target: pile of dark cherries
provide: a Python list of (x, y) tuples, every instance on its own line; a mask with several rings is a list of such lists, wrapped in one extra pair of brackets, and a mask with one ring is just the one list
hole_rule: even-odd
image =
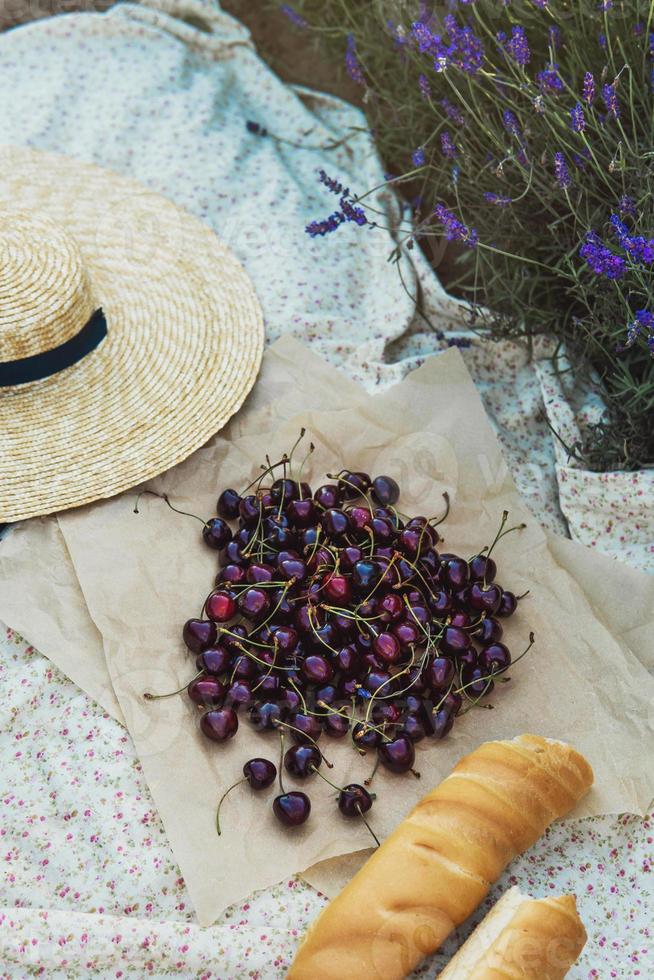
[[(222, 491), (217, 503), (218, 516), (203, 524), (204, 543), (219, 553), (220, 568), (200, 619), (189, 619), (183, 627), (183, 639), (201, 672), (186, 687), (190, 699), (204, 709), (199, 723), (203, 735), (219, 743), (235, 736), (243, 719), (262, 731), (283, 731), (291, 744), (282, 757), (283, 768), (296, 779), (306, 779), (327, 761), (318, 745), (321, 736), (350, 739), (358, 753), (376, 752), (376, 763), (395, 773), (414, 772), (416, 741), (445, 738), (458, 715), (481, 702), (512, 663), (509, 649), (502, 642), (502, 619), (514, 614), (519, 599), (496, 583), (496, 565), (489, 553), (505, 532), (506, 512), (494, 543), (470, 559), (438, 551), (437, 520), (419, 516), (408, 518), (395, 508), (401, 492), (394, 478), (344, 470), (316, 489), (287, 475), (273, 479), (275, 467), (288, 468), (285, 456), (242, 495), (232, 488)], [(309, 817), (310, 801), (305, 793), (283, 791), (272, 804), (276, 817), (287, 826), (298, 826)], [(360, 816), (371, 807), (374, 796), (358, 783), (338, 789), (338, 806), (346, 816)], [(258, 758), (245, 764), (243, 780), (256, 790), (270, 786), (277, 774), (273, 763)], [(270, 472), (271, 486), (261, 485)]]

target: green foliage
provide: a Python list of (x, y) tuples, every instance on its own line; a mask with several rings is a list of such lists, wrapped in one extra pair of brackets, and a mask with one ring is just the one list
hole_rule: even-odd
[[(575, 452), (591, 469), (636, 468), (654, 465), (654, 320), (650, 298), (654, 262), (652, 174), (654, 155), (654, 105), (651, 42), (653, 3), (642, 0), (508, 0), (455, 1), (440, 6), (408, 0), (300, 0), (293, 6), (340, 60), (346, 55), (350, 73), (363, 79), (365, 107), (385, 162), (398, 176), (397, 186), (420, 200), (412, 233), (426, 249), (446, 238), (465, 241), (448, 287), (477, 306), (488, 306), (495, 312), (490, 328), (496, 336), (548, 333), (563, 342), (579, 378), (598, 387), (607, 409), (602, 423), (591, 428)], [(579, 251), (592, 231), (585, 259)], [(443, 207), (451, 209), (453, 220), (443, 219)], [(596, 91), (592, 99), (588, 72)]]

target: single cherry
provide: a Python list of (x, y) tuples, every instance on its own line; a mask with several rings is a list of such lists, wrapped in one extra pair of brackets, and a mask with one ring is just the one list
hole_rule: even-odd
[(315, 745), (307, 744), (294, 744), (286, 752), (284, 758), (284, 765), (286, 770), (295, 777), (304, 779), (313, 774), (314, 770), (318, 768), (322, 761), (322, 756), (320, 751)]
[(225, 623), (232, 619), (238, 613), (238, 608), (235, 596), (226, 591), (220, 590), (212, 593), (206, 601), (205, 608), (207, 617), (214, 622)]
[(223, 491), (218, 498), (217, 507), (218, 514), (225, 520), (236, 520), (239, 515), (239, 508), (241, 497), (236, 490), (229, 488)]
[(205, 543), (211, 548), (217, 550), (222, 550), (232, 539), (232, 532), (228, 524), (220, 516), (207, 521), (203, 528), (202, 535)]
[(403, 773), (412, 769), (415, 761), (415, 751), (414, 744), (408, 736), (404, 735), (399, 735), (389, 741), (381, 743), (378, 749), (379, 758), (381, 762), (386, 768), (395, 773)]
[(373, 802), (373, 797), (364, 787), (359, 784), (352, 783), (347, 785), (340, 791), (338, 799), (338, 805), (339, 809), (344, 816), (351, 817), (357, 817), (371, 809)]
[(381, 475), (374, 478), (371, 488), (371, 494), (374, 500), (383, 507), (394, 505), (398, 501), (400, 493), (400, 489), (397, 483), (392, 477)]
[(202, 716), (200, 722), (200, 726), (204, 735), (213, 740), (218, 741), (225, 741), (233, 737), (236, 733), (238, 729), (238, 716), (232, 707), (225, 707), (220, 709), (207, 711)]
[(273, 801), (273, 811), (278, 820), (287, 827), (295, 827), (305, 823), (309, 816), (311, 811), (311, 804), (307, 795), (301, 792), (295, 791), (279, 794)]
[(190, 619), (184, 624), (183, 631), (183, 640), (188, 649), (197, 655), (215, 644), (217, 636), (216, 627), (214, 623), (209, 621), (196, 619)]

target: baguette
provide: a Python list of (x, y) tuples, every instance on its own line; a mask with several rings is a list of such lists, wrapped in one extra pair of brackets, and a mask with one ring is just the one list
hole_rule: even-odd
[(439, 980), (556, 980), (562, 980), (579, 956), (586, 942), (586, 932), (577, 912), (575, 897), (571, 895), (534, 899), (521, 893), (518, 887), (513, 887), (500, 899), (439, 976)]
[(459, 761), (450, 776), (423, 798), (309, 929), (288, 974), (289, 980), (401, 980), (425, 957), (436, 951), (452, 930), (473, 912), (509, 862), (532, 845), (552, 821), (566, 814), (588, 790), (593, 780), (592, 768), (580, 754), (564, 743), (527, 734), (510, 741), (487, 742)]

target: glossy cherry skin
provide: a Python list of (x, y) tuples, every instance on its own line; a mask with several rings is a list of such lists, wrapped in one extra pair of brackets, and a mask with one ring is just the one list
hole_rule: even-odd
[(394, 690), (395, 682), (390, 673), (384, 670), (371, 670), (362, 681), (363, 687), (372, 694), (378, 691), (382, 695), (390, 694)]
[(441, 657), (437, 657), (432, 660), (427, 669), (426, 674), (430, 687), (435, 691), (445, 692), (449, 688), (453, 681), (455, 676), (455, 668), (453, 663), (449, 658)]
[(224, 699), (226, 690), (225, 686), (218, 678), (209, 676), (196, 678), (190, 682), (187, 688), (187, 692), (189, 697), (195, 704), (203, 706), (218, 706), (222, 704)]
[(282, 577), (287, 580), (295, 579), (296, 581), (301, 582), (305, 580), (307, 576), (307, 565), (302, 559), (296, 558), (288, 558), (278, 563), (279, 571)]
[(217, 504), (217, 512), (224, 520), (236, 520), (239, 515), (239, 506), (241, 499), (240, 494), (235, 490), (231, 488), (227, 488), (220, 494)]
[(238, 607), (240, 611), (246, 618), (254, 620), (263, 618), (270, 611), (270, 602), (268, 590), (261, 589), (255, 586), (243, 591), (238, 598)]
[(242, 707), (250, 705), (253, 700), (253, 696), (250, 683), (246, 680), (235, 679), (226, 691), (225, 700), (225, 704), (237, 710)]
[(242, 498), (239, 505), (239, 517), (245, 527), (254, 527), (259, 520), (263, 509), (263, 503), (255, 496), (251, 494)]
[(480, 668), (487, 674), (503, 672), (510, 666), (512, 661), (509, 649), (502, 642), (494, 642), (485, 647), (481, 652), (478, 659)]
[(215, 517), (208, 521), (204, 526), (202, 532), (202, 536), (205, 543), (211, 548), (217, 550), (222, 550), (232, 539), (232, 531), (226, 521), (219, 517)]
[(374, 478), (371, 487), (371, 495), (376, 502), (385, 507), (395, 504), (399, 499), (400, 489), (397, 483), (392, 477), (381, 475)]
[(225, 741), (233, 737), (236, 733), (238, 729), (238, 717), (234, 709), (230, 707), (224, 707), (216, 710), (210, 710), (204, 713), (200, 721), (200, 726), (204, 735), (213, 740), (218, 741)]
[(403, 724), (399, 730), (399, 734), (410, 738), (413, 743), (418, 742), (425, 738), (428, 733), (423, 720), (416, 714), (409, 713), (405, 718)]
[(470, 578), (474, 581), (484, 581), (488, 583), (493, 581), (497, 573), (497, 568), (494, 560), (483, 555), (477, 555), (471, 559), (469, 563), (470, 571)]
[(464, 667), (462, 671), (462, 678), (465, 691), (469, 698), (476, 698), (480, 696), (487, 695), (491, 693), (494, 687), (494, 681), (488, 677), (488, 672), (480, 667), (474, 667), (472, 668)]
[(439, 648), (445, 653), (451, 656), (459, 654), (468, 649), (471, 645), (471, 641), (468, 633), (458, 627), (449, 626), (444, 630), (443, 635), (439, 641)]
[(440, 590), (435, 592), (428, 597), (428, 605), (433, 614), (439, 618), (444, 617), (452, 611), (452, 600), (451, 595), (448, 591)]
[(506, 618), (514, 614), (517, 608), (518, 601), (514, 593), (507, 590), (503, 590), (501, 596), (500, 604), (495, 614), (499, 617)]
[(321, 526), (324, 532), (331, 538), (336, 541), (341, 540), (349, 531), (351, 526), (349, 516), (344, 511), (337, 509), (330, 509), (325, 511), (321, 519)]
[(245, 546), (239, 541), (233, 540), (225, 546), (224, 559), (228, 563), (244, 565), (247, 559), (243, 557), (243, 550)]
[(294, 500), (289, 503), (286, 512), (293, 526), (297, 528), (305, 528), (317, 522), (320, 511), (313, 499), (309, 498), (308, 499)]
[(240, 653), (234, 659), (232, 673), (234, 678), (246, 680), (252, 680), (257, 674), (259, 670), (259, 665), (248, 654)]
[(250, 711), (249, 716), (249, 720), (253, 726), (261, 730), (274, 730), (278, 727), (277, 722), (283, 721), (287, 713), (284, 706), (274, 701), (268, 701), (254, 705)]
[(492, 583), (485, 586), (483, 582), (473, 582), (469, 590), (469, 605), (474, 609), (481, 612), (485, 612), (489, 615), (494, 615), (499, 608), (502, 596), (502, 592), (498, 585)]
[(326, 657), (321, 654), (311, 654), (305, 658), (301, 666), (301, 671), (303, 675), (309, 682), (317, 684), (324, 684), (331, 681), (334, 675), (334, 669)]
[(202, 670), (211, 675), (219, 675), (224, 673), (230, 667), (232, 660), (232, 656), (228, 650), (223, 646), (215, 646), (207, 649), (197, 656), (196, 663), (198, 670)]
[(288, 717), (289, 725), (291, 725), (290, 734), (294, 741), (300, 743), (310, 743), (318, 740), (322, 733), (322, 724), (320, 719), (314, 715), (305, 714), (304, 712), (297, 712)]
[(324, 730), (326, 735), (336, 738), (344, 737), (348, 732), (350, 724), (349, 719), (339, 714), (329, 714), (323, 721)]
[(329, 484), (319, 487), (314, 494), (314, 499), (319, 506), (326, 510), (339, 509), (342, 502), (342, 495), (338, 487), (334, 484)]
[(376, 656), (382, 661), (387, 664), (395, 664), (400, 660), (402, 653), (402, 648), (399, 639), (392, 633), (380, 633), (375, 638), (373, 642), (373, 650)]
[(441, 707), (432, 715), (433, 737), (437, 739), (443, 739), (451, 730), (454, 723), (454, 715), (448, 707)]
[(275, 765), (270, 761), (263, 758), (253, 758), (245, 763), (243, 767), (243, 772), (251, 788), (255, 790), (262, 790), (267, 788), (273, 784), (277, 775), (277, 770)]
[(338, 484), (341, 489), (343, 496), (347, 499), (353, 499), (366, 493), (370, 487), (371, 482), (368, 474), (358, 471), (344, 471), (339, 477)]
[(281, 682), (278, 676), (268, 673), (261, 676), (252, 682), (252, 692), (255, 697), (269, 701), (279, 700), (281, 692)]
[(329, 573), (323, 581), (323, 593), (326, 600), (337, 605), (345, 606), (350, 602), (352, 591), (350, 581), (346, 576), (339, 574)]
[(272, 566), (262, 562), (252, 562), (248, 567), (246, 571), (246, 579), (247, 583), (254, 585), (262, 583), (266, 583), (272, 581), (275, 576), (275, 570)]
[(406, 607), (400, 596), (395, 592), (389, 592), (381, 597), (378, 607), (381, 622), (396, 622), (404, 617)]
[(365, 788), (359, 784), (352, 783), (347, 785), (340, 791), (338, 799), (338, 805), (339, 809), (344, 816), (351, 817), (357, 817), (371, 809), (373, 802), (373, 797)]
[(499, 641), (503, 634), (503, 629), (500, 623), (495, 619), (491, 617), (486, 617), (481, 622), (478, 627), (474, 632), (474, 636), (480, 644), (485, 645)]
[(249, 635), (248, 631), (242, 623), (231, 624), (227, 629), (221, 628), (219, 632), (219, 639), (220, 645), (236, 655), (242, 652), (240, 648), (243, 641), (247, 639)]
[(278, 820), (287, 827), (294, 827), (305, 823), (309, 816), (311, 811), (311, 804), (307, 795), (301, 792), (293, 791), (277, 796), (273, 802), (273, 811)]
[(372, 519), (372, 513), (368, 508), (361, 506), (354, 506), (349, 509), (348, 513), (353, 530), (359, 531), (363, 530), (367, 527), (369, 527)]
[(440, 708), (447, 709), (454, 717), (458, 714), (463, 704), (463, 695), (453, 691), (446, 695), (443, 699), (439, 700), (438, 704)]
[(361, 658), (354, 644), (349, 644), (339, 649), (335, 657), (331, 658), (334, 666), (343, 676), (348, 677), (356, 676), (361, 672), (362, 666)]
[(299, 641), (298, 631), (289, 625), (283, 624), (275, 627), (271, 626), (272, 638), (272, 642), (280, 654), (290, 654), (296, 649)]
[(364, 749), (378, 747), (382, 740), (382, 733), (375, 728), (369, 727), (363, 722), (357, 722), (352, 729), (352, 737), (355, 744)]
[(207, 617), (214, 622), (221, 623), (227, 623), (237, 614), (238, 610), (236, 599), (231, 593), (221, 590), (212, 593), (206, 601), (205, 608)]
[(359, 592), (367, 593), (375, 587), (384, 573), (384, 569), (378, 561), (364, 558), (356, 562), (352, 569), (352, 583), (355, 589)]
[(453, 589), (457, 591), (463, 589), (469, 583), (470, 572), (468, 564), (464, 559), (455, 556), (449, 559), (444, 563), (443, 572), (447, 584)]
[(378, 749), (379, 758), (381, 762), (386, 768), (395, 773), (403, 773), (408, 771), (413, 767), (415, 760), (415, 751), (414, 744), (408, 736), (404, 735), (399, 735), (390, 741), (381, 743)]
[(274, 481), (271, 488), (272, 501), (276, 504), (282, 503), (287, 504), (298, 497), (298, 484), (294, 481), (287, 478), (279, 478)]
[(415, 622), (403, 621), (394, 624), (390, 630), (397, 638), (403, 650), (407, 649), (413, 645), (417, 644), (420, 638), (424, 639), (424, 635)]
[(290, 747), (285, 754), (284, 759), (284, 765), (287, 771), (295, 777), (303, 779), (308, 777), (313, 774), (314, 770), (320, 767), (322, 760), (322, 756), (318, 748), (310, 744), (295, 744)]
[(217, 632), (215, 624), (210, 621), (194, 619), (190, 619), (184, 624), (183, 631), (183, 640), (188, 649), (197, 655), (215, 644), (217, 636)]

